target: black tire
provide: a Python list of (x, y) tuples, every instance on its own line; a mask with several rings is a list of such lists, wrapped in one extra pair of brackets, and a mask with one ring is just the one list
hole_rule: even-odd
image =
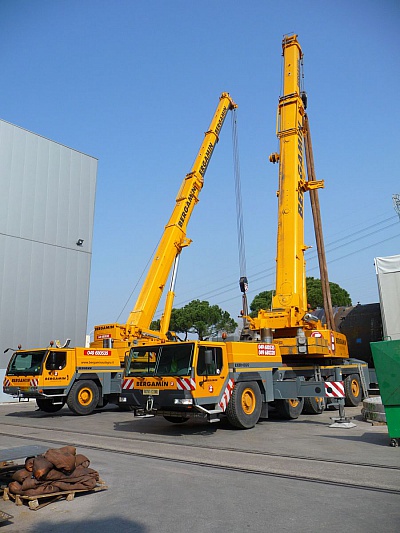
[(360, 403), (362, 399), (362, 388), (359, 375), (357, 374), (347, 375), (344, 380), (345, 392), (345, 406), (352, 407), (357, 407)]
[(313, 397), (309, 398), (305, 397), (304, 400), (303, 413), (308, 414), (316, 414), (314, 415), (320, 414), (325, 410), (326, 402), (325, 403), (325, 398), (321, 397)]
[(51, 400), (46, 399), (42, 399), (36, 398), (36, 403), (39, 409), (47, 413), (53, 413), (58, 411), (61, 410), (65, 403), (66, 402), (64, 402), (60, 404), (53, 404)]
[(95, 409), (99, 401), (99, 390), (96, 384), (92, 381), (83, 381), (85, 380), (75, 382), (68, 395), (67, 404), (71, 411), (78, 415), (87, 415), (92, 413)]
[(259, 420), (262, 407), (262, 398), (260, 388), (256, 382), (240, 382), (235, 385), (226, 410), (226, 413), (228, 420), (232, 426), (242, 429), (250, 429), (254, 427)]
[(304, 398), (295, 398), (291, 399), (285, 399), (275, 400), (274, 404), (278, 413), (280, 417), (287, 420), (296, 419), (299, 417), (303, 410), (304, 404)]
[(179, 416), (172, 416), (164, 415), (165, 420), (172, 423), (176, 423), (178, 424), (183, 423), (189, 420), (189, 417)]

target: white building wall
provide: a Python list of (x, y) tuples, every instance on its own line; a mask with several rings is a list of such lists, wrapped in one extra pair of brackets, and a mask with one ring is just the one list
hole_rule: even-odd
[[(71, 338), (71, 345), (85, 345), (91, 258), (97, 164), (97, 159), (0, 120), (0, 189), (1, 193), (0, 220), (0, 372), (6, 368), (10, 355), (2, 353), (9, 347), (15, 348), (20, 344), (27, 348), (48, 346), (50, 340)], [(82, 247), (77, 244), (79, 239), (83, 240)], [(0, 395), (0, 401), (6, 399)]]

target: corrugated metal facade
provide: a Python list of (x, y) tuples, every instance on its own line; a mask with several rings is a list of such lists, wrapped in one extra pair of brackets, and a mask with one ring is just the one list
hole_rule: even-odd
[[(1, 193), (0, 224), (0, 369), (5, 369), (11, 353), (3, 354), (4, 349), (22, 344), (25, 348), (47, 346), (51, 339), (71, 339), (71, 345), (84, 345), (86, 332), (97, 166), (96, 159), (0, 120), (0, 189)], [(84, 241), (81, 247), (77, 244), (80, 238)]]

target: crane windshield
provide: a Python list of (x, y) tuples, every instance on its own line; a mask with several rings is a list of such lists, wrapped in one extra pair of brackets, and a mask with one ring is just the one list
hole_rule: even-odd
[(141, 376), (184, 376), (191, 375), (194, 346), (192, 343), (184, 344), (165, 344), (161, 345), (144, 347), (145, 346), (131, 348), (127, 363), (126, 374), (127, 377)]
[(31, 351), (15, 352), (10, 361), (7, 373), (9, 375), (39, 375), (41, 372), (42, 365), (46, 351), (44, 350), (39, 350), (37, 351)]

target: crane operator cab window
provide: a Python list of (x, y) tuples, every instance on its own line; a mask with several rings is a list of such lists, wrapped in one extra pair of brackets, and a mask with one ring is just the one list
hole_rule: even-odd
[(193, 343), (179, 345), (175, 344), (170, 345), (154, 346), (150, 348), (140, 347), (131, 349), (128, 359), (126, 374), (128, 376), (184, 376), (191, 375), (192, 367), (192, 363)]
[(30, 352), (15, 352), (9, 364), (7, 373), (10, 375), (39, 375), (41, 372), (42, 363), (45, 355), (45, 351), (34, 351)]
[(206, 375), (220, 375), (223, 366), (222, 351), (221, 347), (214, 347), (200, 346), (199, 349), (197, 365), (196, 369), (197, 371), (197, 375), (205, 376)]
[(159, 356), (156, 367), (156, 374), (162, 375), (181, 376), (186, 376), (191, 375), (191, 365), (193, 346), (192, 344), (183, 344), (181, 345), (174, 344), (170, 345), (164, 345)]
[(128, 365), (126, 371), (128, 376), (143, 375), (153, 375), (157, 358), (158, 350), (157, 346), (151, 349), (141, 348), (132, 348), (128, 357)]

